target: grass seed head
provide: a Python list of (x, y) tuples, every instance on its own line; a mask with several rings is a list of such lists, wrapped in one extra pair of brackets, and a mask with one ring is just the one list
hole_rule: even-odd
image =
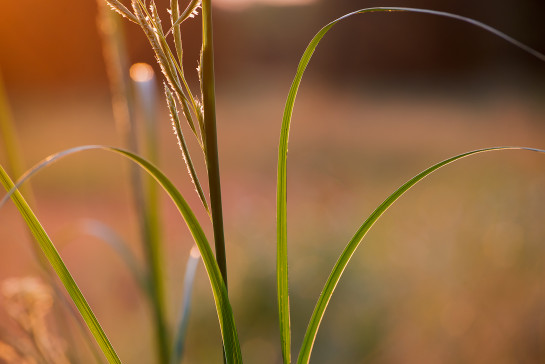
[(122, 16), (138, 24), (138, 20), (135, 15), (128, 10), (122, 3), (116, 0), (106, 0), (106, 2), (111, 8), (113, 10)]

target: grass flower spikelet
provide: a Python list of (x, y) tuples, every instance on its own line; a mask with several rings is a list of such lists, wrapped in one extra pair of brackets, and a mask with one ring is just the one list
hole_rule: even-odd
[(111, 9), (115, 11), (122, 16), (130, 20), (135, 23), (138, 23), (138, 20), (135, 15), (128, 10), (122, 3), (116, 0), (106, 0), (107, 4), (111, 7)]

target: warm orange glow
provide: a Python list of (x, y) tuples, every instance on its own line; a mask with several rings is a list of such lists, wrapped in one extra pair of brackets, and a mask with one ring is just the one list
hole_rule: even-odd
[(149, 64), (143, 63), (134, 63), (130, 68), (130, 76), (133, 81), (138, 82), (147, 82), (151, 81), (154, 77), (154, 73), (153, 69)]
[(191, 250), (190, 252), (190, 256), (193, 258), (197, 258), (200, 257), (200, 252), (197, 246), (195, 245), (194, 245)]

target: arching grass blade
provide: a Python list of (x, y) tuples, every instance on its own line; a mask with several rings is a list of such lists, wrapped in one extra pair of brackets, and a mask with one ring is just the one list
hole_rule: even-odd
[(291, 340), (288, 283), (287, 238), (287, 156), (290, 125), (296, 96), (305, 70), (317, 46), (326, 33), (337, 23), (354, 15), (375, 12), (405, 12), (420, 13), (456, 19), (473, 25), (485, 30), (501, 38), (545, 62), (545, 55), (488, 25), (472, 19), (454, 14), (424, 9), (397, 7), (376, 7), (359, 10), (345, 15), (331, 22), (325, 26), (316, 34), (307, 47), (299, 63), (296, 74), (289, 92), (284, 111), (279, 147), (277, 179), (277, 287), (279, 318), (283, 359), (285, 363), (291, 363)]
[(338, 259), (327, 281), (319, 298), (309, 323), (299, 355), (297, 363), (308, 363), (317, 332), (328, 304), (345, 268), (359, 245), (366, 234), (383, 213), (407, 191), (420, 181), (440, 168), (460, 159), (485, 152), (504, 150), (524, 150), (545, 153), (545, 150), (519, 147), (494, 147), (467, 152), (447, 159), (430, 167), (411, 179), (400, 187), (383, 202), (379, 205), (360, 227), (347, 245)]
[(91, 309), (77, 285), (69, 272), (52, 242), (35, 215), (19, 191), (14, 189), (14, 184), (5, 171), (0, 165), (0, 181), (6, 190), (10, 190), (10, 195), (46, 257), (60, 279), (94, 337), (109, 363), (121, 363), (116, 353)]
[[(232, 310), (227, 294), (227, 290), (208, 240), (194, 214), (182, 195), (173, 184), (157, 167), (131, 152), (114, 147), (95, 145), (87, 145), (66, 150), (50, 156), (28, 171), (17, 184), (17, 187), (40, 170), (66, 156), (88, 150), (102, 150), (122, 155), (136, 163), (158, 182), (177, 207), (185, 221), (192, 235), (202, 257), (205, 268), (211, 284), (217, 312), (224, 348), (226, 363), (242, 363), (240, 347)], [(13, 188), (8, 192), (8, 196), (18, 192)], [(4, 202), (0, 201), (0, 208)]]

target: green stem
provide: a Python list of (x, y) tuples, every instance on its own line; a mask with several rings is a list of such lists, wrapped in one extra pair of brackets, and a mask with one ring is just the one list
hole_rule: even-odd
[(216, 255), (216, 259), (226, 286), (227, 288), (227, 273), (222, 209), (218, 151), (216, 123), (215, 96), (214, 59), (213, 48), (211, 0), (203, 0), (202, 4), (203, 30), (202, 69), (203, 102), (204, 110), (205, 144), (210, 194), (210, 204), (212, 216)]

